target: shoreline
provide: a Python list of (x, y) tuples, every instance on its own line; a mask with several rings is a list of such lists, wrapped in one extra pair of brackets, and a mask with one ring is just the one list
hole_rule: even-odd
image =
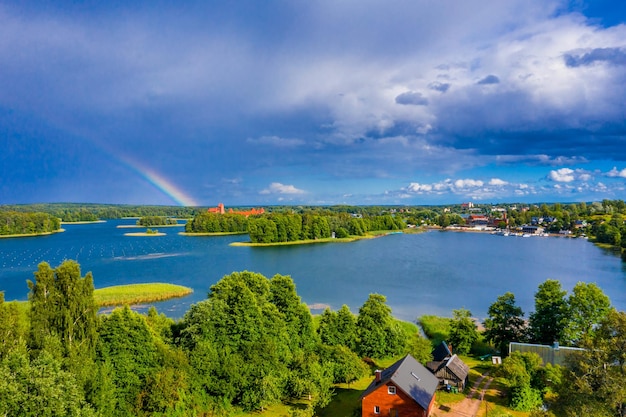
[(177, 234), (184, 236), (221, 236), (240, 235), (244, 235), (249, 233), (247, 232), (180, 232)]
[(61, 224), (91, 224), (102, 223), (106, 223), (106, 220), (98, 220), (94, 221), (78, 221), (74, 222), (68, 221), (61, 221)]
[(115, 227), (121, 229), (140, 228), (151, 228), (156, 227), (160, 228), (167, 227), (178, 227), (186, 225), (184, 224), (171, 224), (169, 225), (153, 225), (149, 226), (137, 225), (118, 225)]
[(52, 235), (58, 233), (65, 232), (65, 229), (61, 229), (54, 231), (50, 232), (38, 233), (18, 234), (4, 235), (0, 235), (0, 238), (13, 238), (30, 237), (47, 236)]
[(362, 236), (352, 236), (345, 238), (333, 238), (313, 239), (282, 242), (264, 243), (242, 242), (233, 242), (229, 244), (229, 246), (244, 247), (242, 246), (251, 247), (262, 247), (283, 246), (302, 245), (322, 243), (348, 243), (366, 239), (371, 239), (389, 235), (392, 234), (403, 233), (401, 232), (392, 231), (388, 233), (373, 234)]
[(160, 232), (154, 233), (141, 232), (138, 232), (134, 233), (124, 233), (124, 236), (130, 236), (134, 237), (141, 236), (164, 236), (167, 234), (165, 233)]

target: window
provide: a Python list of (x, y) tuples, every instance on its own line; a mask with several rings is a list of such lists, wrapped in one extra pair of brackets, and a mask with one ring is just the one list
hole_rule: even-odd
[(388, 386), (388, 394), (396, 394), (396, 387), (394, 386)]
[(380, 407), (378, 406), (374, 406), (374, 414), (380, 414)]

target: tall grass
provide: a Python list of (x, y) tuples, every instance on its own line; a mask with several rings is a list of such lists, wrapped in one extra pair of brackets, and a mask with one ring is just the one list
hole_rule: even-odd
[(122, 285), (102, 288), (94, 290), (94, 298), (97, 305), (101, 307), (137, 304), (156, 302), (185, 296), (191, 294), (193, 290), (187, 287), (165, 283), (145, 283), (143, 284), (136, 284)]
[(418, 321), (421, 325), (425, 333), (435, 346), (444, 341), (448, 341), (451, 329), (451, 319), (432, 315), (425, 315), (418, 318)]

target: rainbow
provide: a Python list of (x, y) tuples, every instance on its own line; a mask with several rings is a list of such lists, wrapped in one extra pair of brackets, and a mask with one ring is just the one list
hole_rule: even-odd
[(116, 158), (132, 170), (138, 174), (178, 204), (184, 206), (194, 207), (199, 205), (193, 198), (189, 196), (183, 191), (162, 175), (150, 168), (127, 156), (117, 154)]

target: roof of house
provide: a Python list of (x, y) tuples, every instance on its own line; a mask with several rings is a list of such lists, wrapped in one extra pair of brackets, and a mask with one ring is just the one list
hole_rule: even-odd
[(449, 358), (445, 359), (441, 361), (433, 361), (428, 363), (427, 367), (432, 373), (436, 374), (440, 369), (446, 368), (460, 380), (462, 381), (465, 380), (469, 373), (469, 366), (467, 365), (455, 354)]
[(438, 380), (422, 365), (418, 362), (410, 355), (406, 356), (389, 367), (382, 371), (380, 382), (373, 381), (364, 392), (361, 397), (362, 398), (366, 396), (375, 390), (380, 386), (391, 382), (399, 389), (409, 396), (424, 409), (428, 409), (438, 385)]
[(455, 375), (461, 380), (465, 380), (469, 373), (469, 366), (467, 365), (455, 354), (448, 360), (445, 366)]
[(433, 351), (433, 360), (438, 362), (443, 360), (452, 356), (452, 353), (449, 347), (445, 341), (443, 341), (438, 345), (437, 345)]

